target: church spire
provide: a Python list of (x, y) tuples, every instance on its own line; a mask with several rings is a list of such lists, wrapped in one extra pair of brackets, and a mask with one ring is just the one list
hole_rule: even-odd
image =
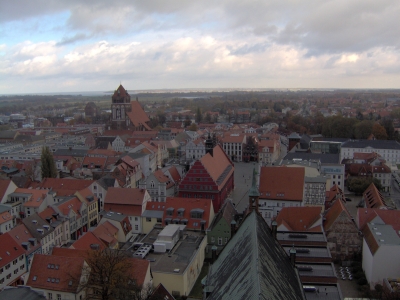
[(259, 195), (260, 195), (259, 192), (257, 185), (257, 181), (256, 177), (257, 173), (255, 167), (255, 165), (253, 169), (252, 185), (249, 191), (249, 209), (250, 211), (255, 210), (258, 212)]

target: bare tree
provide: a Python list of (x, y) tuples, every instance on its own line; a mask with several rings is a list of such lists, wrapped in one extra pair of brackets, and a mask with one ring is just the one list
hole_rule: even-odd
[(112, 300), (116, 299), (143, 300), (148, 298), (152, 291), (152, 287), (143, 287), (137, 284), (137, 281), (134, 276), (135, 271), (132, 263), (132, 259), (127, 252), (120, 250), (104, 249), (106, 250), (90, 250), (85, 258), (87, 265), (84, 269), (82, 274), (85, 279), (81, 284), (81, 288), (85, 290), (87, 300)]

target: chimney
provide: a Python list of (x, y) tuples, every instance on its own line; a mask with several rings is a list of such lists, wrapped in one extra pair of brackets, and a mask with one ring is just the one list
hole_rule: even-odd
[(271, 224), (272, 228), (272, 234), (275, 240), (276, 238), (277, 240), (277, 223), (274, 219), (274, 222), (273, 220)]
[(290, 249), (289, 254), (290, 252), (290, 260), (293, 267), (295, 267), (296, 254), (296, 250), (295, 250), (294, 246)]
[(231, 225), (231, 238), (235, 235), (236, 229), (236, 221), (234, 220), (232, 220)]
[(217, 256), (217, 246), (213, 245), (215, 246), (212, 246), (211, 251), (212, 249), (212, 262), (213, 264), (216, 260)]

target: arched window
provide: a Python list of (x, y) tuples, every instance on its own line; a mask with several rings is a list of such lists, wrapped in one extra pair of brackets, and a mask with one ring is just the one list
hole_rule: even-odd
[(156, 187), (155, 186), (155, 185), (154, 181), (151, 181), (150, 186), (152, 188)]

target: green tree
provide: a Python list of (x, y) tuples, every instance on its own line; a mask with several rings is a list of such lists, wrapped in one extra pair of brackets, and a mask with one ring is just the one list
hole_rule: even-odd
[(393, 125), (393, 120), (389, 119), (383, 119), (382, 121), (381, 119), (381, 124), (385, 129), (388, 136), (388, 139), (393, 140), (395, 137), (395, 129)]
[(56, 178), (57, 176), (57, 171), (53, 156), (48, 147), (44, 147), (42, 148), (41, 161), (41, 172), (42, 178)]
[(372, 132), (376, 139), (381, 140), (386, 140), (388, 139), (388, 135), (385, 128), (381, 125), (378, 123), (376, 123), (373, 125)]
[(197, 107), (196, 116), (195, 116), (197, 124), (198, 122), (199, 124), (202, 120), (202, 115), (200, 107)]
[(382, 190), (382, 186), (379, 180), (375, 178), (369, 177), (352, 177), (354, 178), (349, 178), (347, 181), (347, 185), (349, 190), (352, 191), (357, 194), (361, 194), (368, 188), (371, 183), (373, 183), (379, 191)]
[(373, 121), (369, 120), (364, 120), (355, 125), (355, 138), (358, 139), (367, 139), (370, 135), (372, 132), (373, 125)]

